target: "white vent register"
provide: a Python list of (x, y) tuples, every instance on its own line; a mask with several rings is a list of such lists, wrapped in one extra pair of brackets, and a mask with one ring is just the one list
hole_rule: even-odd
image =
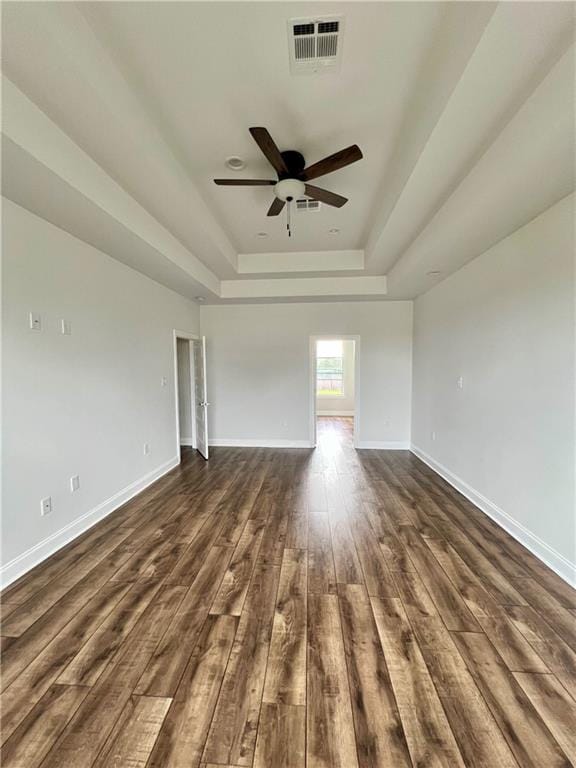
[(341, 61), (343, 22), (342, 17), (324, 17), (311, 19), (296, 19), (290, 20), (288, 26), (289, 38), (290, 70), (292, 74), (311, 74), (326, 71), (336, 71)]
[(317, 211), (320, 209), (321, 205), (320, 201), (310, 199), (306, 198), (301, 198), (296, 200), (296, 210), (300, 212), (301, 211)]

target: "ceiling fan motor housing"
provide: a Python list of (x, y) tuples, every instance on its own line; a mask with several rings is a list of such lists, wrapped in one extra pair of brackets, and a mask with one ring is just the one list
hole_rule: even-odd
[(305, 194), (305, 185), (303, 182), (296, 179), (285, 179), (278, 182), (274, 187), (274, 193), (277, 198), (284, 201), (294, 200), (303, 197)]
[(286, 167), (288, 173), (280, 173), (279, 179), (288, 178), (295, 178), (299, 177), (305, 167), (305, 158), (300, 152), (293, 150), (287, 150), (280, 153)]

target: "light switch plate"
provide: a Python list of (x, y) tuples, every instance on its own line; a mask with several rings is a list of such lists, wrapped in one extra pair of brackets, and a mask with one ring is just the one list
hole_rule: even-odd
[(71, 321), (66, 319), (62, 318), (60, 322), (60, 326), (61, 334), (64, 335), (71, 335), (72, 333), (72, 328)]
[(70, 478), (70, 488), (72, 493), (76, 492), (79, 488), (80, 486), (80, 482), (79, 475), (76, 475)]

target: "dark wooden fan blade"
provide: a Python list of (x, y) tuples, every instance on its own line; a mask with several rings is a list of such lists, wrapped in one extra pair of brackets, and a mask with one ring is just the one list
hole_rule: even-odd
[(305, 181), (311, 180), (340, 169), (361, 159), (363, 156), (361, 151), (357, 145), (352, 145), (324, 159), (305, 169), (301, 174), (300, 178)]
[(265, 186), (275, 185), (277, 182), (273, 180), (251, 179), (214, 179), (214, 183), (218, 185), (241, 186), (254, 186), (267, 185)]
[(280, 176), (288, 173), (288, 169), (284, 161), (278, 148), (266, 128), (262, 127), (251, 127), (249, 130), (252, 136), (272, 166)]
[(305, 184), (305, 194), (312, 199), (318, 200), (328, 205), (340, 208), (348, 201), (348, 199), (335, 193), (329, 191), (309, 184)]
[(285, 201), (278, 198), (275, 198), (267, 213), (267, 216), (278, 216), (283, 209), (285, 205)]

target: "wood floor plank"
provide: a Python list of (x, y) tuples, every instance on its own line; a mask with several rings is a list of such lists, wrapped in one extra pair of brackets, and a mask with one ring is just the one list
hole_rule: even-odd
[(544, 586), (531, 577), (514, 580), (514, 585), (533, 608), (549, 623), (553, 626), (554, 631), (576, 652), (576, 619), (569, 610), (556, 600), (554, 596), (548, 592)]
[(177, 690), (176, 696), (164, 721), (148, 763), (148, 768), (181, 768), (199, 765), (214, 710), (237, 628), (237, 618), (229, 615), (209, 616)]
[(307, 597), (307, 551), (302, 549), (295, 550), (286, 548), (284, 552), (277, 597), (263, 700), (268, 703), (280, 703), (296, 705), (304, 705), (306, 701), (306, 623)]
[(549, 669), (532, 647), (509, 619), (504, 608), (498, 605), (464, 562), (447, 542), (439, 540), (427, 540), (426, 543), (446, 573), (458, 590), (467, 606), (511, 671), (522, 671), (547, 673)]
[(450, 633), (446, 628), (418, 573), (403, 573), (397, 581), (403, 605), (434, 684), (465, 764), (477, 768), (483, 768), (489, 765), (496, 765), (500, 768), (520, 768), (456, 647)]
[(26, 602), (21, 605), (9, 615), (2, 625), (2, 634), (8, 636), (20, 636), (85, 577), (102, 561), (106, 559), (107, 555), (121, 544), (129, 535), (126, 531), (121, 529), (113, 532), (101, 543), (97, 550), (84, 558), (81, 564), (75, 563), (37, 592)]
[(120, 566), (132, 554), (130, 549), (124, 549), (121, 545), (102, 563), (63, 596), (53, 608), (41, 616), (28, 630), (9, 646), (3, 657), (2, 675), (0, 681), (0, 687), (3, 691), (36, 657), (41, 651), (90, 601), (104, 586)]
[(336, 576), (338, 583), (349, 583), (364, 584), (364, 578), (359, 558), (355, 546), (349, 522), (345, 512), (330, 509), (330, 523)]
[(239, 766), (251, 766), (253, 761), (258, 722), (268, 658), (280, 572), (278, 567), (257, 563), (237, 631), (202, 758), (207, 762), (230, 763)]
[(264, 465), (258, 468), (256, 472), (247, 471), (244, 479), (246, 483), (233, 499), (226, 502), (226, 509), (225, 520), (215, 545), (224, 546), (236, 546), (245, 528), (246, 521), (251, 515), (252, 510), (259, 493), (269, 467)]
[(308, 768), (357, 768), (358, 763), (351, 702), (337, 595), (308, 595), (308, 655), (306, 733), (306, 764)]
[(191, 586), (203, 564), (205, 554), (213, 547), (223, 524), (223, 519), (220, 504), (207, 518), (196, 536), (175, 564), (165, 581), (169, 584)]
[(132, 632), (123, 647), (123, 651), (99, 679), (86, 697), (43, 763), (43, 768), (60, 768), (65, 764), (77, 768), (89, 768), (95, 760), (132, 695), (132, 691), (166, 626), (182, 599), (185, 591), (182, 587), (168, 586), (161, 589)]
[(576, 730), (574, 726), (576, 722), (576, 702), (552, 674), (516, 673), (514, 676), (528, 698), (572, 764), (576, 765)]
[[(105, 520), (95, 526), (58, 552), (58, 557), (51, 557), (41, 563), (8, 587), (2, 592), (1, 601), (13, 605), (20, 605), (26, 602), (51, 581), (61, 575), (72, 565), (80, 560), (109, 536), (109, 528), (104, 525)], [(128, 537), (133, 530), (129, 527), (121, 526)]]
[(289, 516), (289, 510), (280, 504), (275, 506), (269, 517), (265, 521), (265, 526), (263, 535), (257, 558), (257, 562), (267, 565), (277, 567), (281, 566), (286, 539)]
[(46, 692), (3, 745), (0, 758), (3, 768), (35, 768), (39, 766), (88, 693), (87, 688), (56, 685), (52, 685)]
[(383, 554), (373, 529), (363, 516), (358, 515), (352, 526), (352, 533), (357, 553), (363, 572), (365, 585), (369, 595), (378, 595), (384, 597), (397, 597), (398, 593), (394, 582), (387, 567)]
[(411, 526), (402, 526), (399, 533), (400, 537), (407, 548), (410, 556), (435, 603), (438, 611), (448, 629), (459, 631), (479, 631), (480, 627), (470, 612), (461, 596), (434, 557), (416, 530)]
[[(88, 602), (56, 636), (45, 645), (42, 637), (34, 636), (29, 645), (21, 647), (22, 655), (16, 655), (15, 662), (20, 662), (18, 668), (22, 667), (22, 671), (3, 692), (0, 699), (2, 718), (2, 742), (8, 737), (49, 689), (62, 671), (83, 645), (88, 640), (118, 603), (129, 588), (129, 585), (108, 583)], [(27, 635), (14, 641), (20, 645), (27, 640)]]
[(539, 768), (543, 765), (560, 768), (568, 768), (569, 764), (566, 756), (530, 702), (485, 635), (474, 633), (454, 633), (454, 640), (470, 671), (478, 685), (494, 717), (500, 726), (508, 743), (518, 762), (524, 768)]
[(556, 634), (552, 628), (533, 608), (526, 606), (509, 606), (508, 610), (510, 618), (516, 627), (524, 636), (546, 665), (556, 676), (576, 701), (576, 653)]
[(308, 594), (321, 594), (323, 593), (332, 594), (337, 594), (337, 584), (332, 549), (310, 549), (308, 552)]
[(410, 767), (411, 762), (403, 729), (386, 664), (366, 589), (359, 585), (339, 585), (339, 601), (355, 729), (359, 765), (363, 768), (384, 768), (390, 765)]
[(305, 768), (305, 707), (282, 704), (263, 703), (261, 713), (253, 768)]
[(129, 634), (158, 591), (159, 585), (153, 582), (145, 582), (132, 585), (126, 594), (74, 657), (58, 677), (57, 682), (61, 684), (92, 686), (100, 676), (108, 664)]
[(264, 529), (264, 523), (259, 520), (249, 520), (246, 524), (214, 600), (210, 610), (211, 614), (224, 614), (240, 616), (245, 599), (263, 535)]
[(208, 611), (228, 566), (232, 552), (230, 548), (220, 547), (212, 547), (206, 556), (191, 587), (187, 589), (186, 593), (167, 628), (151, 656), (135, 688), (135, 694), (142, 695), (168, 697), (174, 696), (182, 675), (187, 665), (208, 615)]
[(303, 505), (299, 505), (291, 510), (288, 522), (285, 546), (292, 549), (306, 549), (308, 546), (308, 511), (307, 507)]
[(464, 768), (464, 763), (421, 652), (400, 600), (372, 597), (371, 602), (378, 630), (412, 761), (414, 765), (435, 768)]
[(149, 757), (172, 701), (166, 698), (133, 696), (129, 699), (115, 727), (92, 768), (146, 768)]

